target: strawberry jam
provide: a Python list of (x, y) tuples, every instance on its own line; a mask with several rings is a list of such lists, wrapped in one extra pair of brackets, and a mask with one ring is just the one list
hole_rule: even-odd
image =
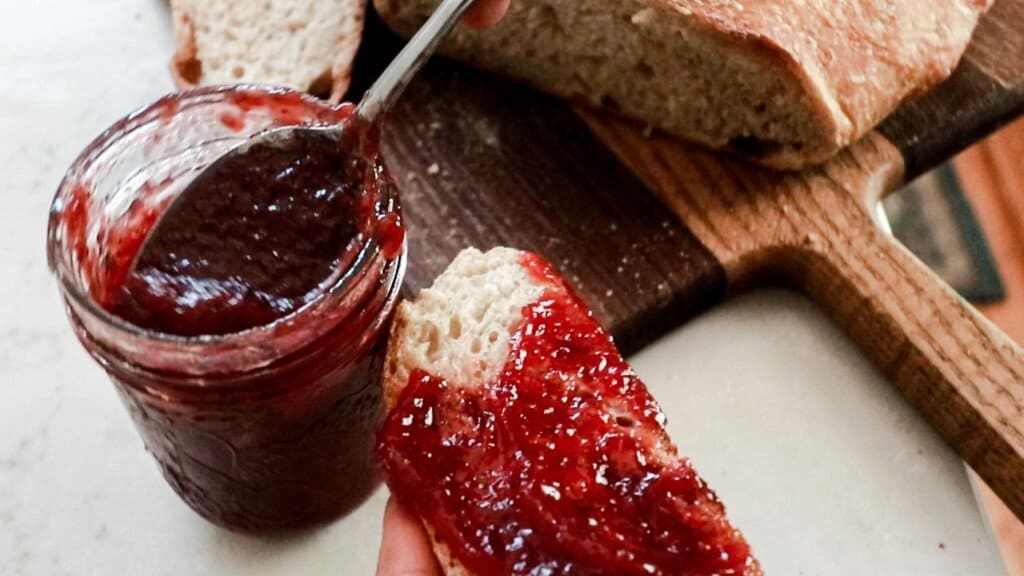
[(723, 507), (686, 461), (677, 457), (664, 431), (661, 411), (640, 380), (619, 355), (610, 337), (545, 261), (526, 254), (522, 264), (549, 287), (540, 299), (522, 309), (522, 320), (511, 336), (508, 360), (495, 381), (459, 387), (422, 371), (414, 372), (378, 436), (377, 454), (393, 492), (402, 504), (427, 520), (459, 561), (475, 574), (735, 575), (756, 573), (757, 567), (741, 534), (726, 521)]
[(225, 151), (264, 130), (291, 124), (330, 126), (348, 117), (352, 105), (333, 107), (298, 92), (250, 86), (202, 88), (170, 96), (121, 120), (91, 144), (73, 164), (54, 199), (50, 220), (48, 254), (77, 336), (108, 374), (169, 485), (200, 515), (219, 525), (252, 532), (302, 529), (335, 519), (361, 503), (378, 484), (372, 441), (382, 419), (379, 376), (386, 333), (403, 278), (405, 239), (396, 191), (379, 155), (311, 138), (264, 150), (254, 144), (243, 163), (221, 162), (198, 179), (194, 176)]
[(372, 216), (363, 208), (365, 162), (360, 156), (343, 149), (333, 138), (315, 135), (287, 140), (281, 144), (257, 145), (206, 170), (188, 187), (187, 196), (172, 204), (149, 235), (121, 287), (111, 287), (116, 294), (108, 309), (135, 325), (156, 331), (187, 336), (232, 333), (267, 324), (294, 312), (319, 296), (334, 271), (344, 268), (361, 231), (362, 220)]

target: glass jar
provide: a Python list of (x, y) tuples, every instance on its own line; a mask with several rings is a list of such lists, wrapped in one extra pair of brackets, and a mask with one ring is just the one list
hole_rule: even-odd
[(229, 148), (263, 130), (287, 124), (323, 125), (338, 122), (350, 113), (351, 105), (335, 107), (293, 91), (249, 85), (199, 89), (169, 96), (115, 123), (84, 150), (68, 171), (56, 194), (49, 221), (48, 255), (77, 337), (112, 379), (146, 445), (174, 490), (197, 512), (216, 524), (249, 532), (305, 528), (335, 519), (363, 501), (378, 483), (372, 456), (373, 437), (382, 416), (379, 376), (386, 334), (404, 273), (405, 245), (395, 187), (378, 159), (373, 172), (373, 218), (367, 219), (354, 248), (320, 295), (304, 307), (268, 325), (226, 335), (187, 337), (148, 331), (110, 314), (104, 305), (162, 211), (194, 175)]

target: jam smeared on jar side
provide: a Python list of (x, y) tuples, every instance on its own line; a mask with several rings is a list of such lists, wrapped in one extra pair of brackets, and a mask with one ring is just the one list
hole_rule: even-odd
[(341, 261), (366, 227), (365, 220), (371, 216), (365, 202), (364, 176), (367, 164), (358, 154), (345, 152), (334, 139), (317, 134), (276, 143), (255, 145), (244, 154), (231, 156), (204, 172), (164, 214), (146, 240), (121, 288), (116, 292), (111, 311), (132, 323), (156, 331), (187, 336), (230, 333), (268, 324), (299, 309), (321, 293), (325, 281), (345, 263)]
[[(619, 355), (611, 339), (569, 289), (548, 289), (538, 301), (524, 308), (522, 321), (512, 336), (508, 361), (496, 382), (454, 390), (445, 380), (415, 371), (378, 437), (377, 455), (400, 502), (429, 521), (469, 571), (480, 574), (611, 574), (742, 575), (754, 565), (747, 543), (725, 518), (723, 507), (686, 461), (677, 458), (664, 433), (662, 413), (639, 379)], [(522, 262), (535, 276), (565, 286), (547, 263), (530, 254)]]
[[(372, 146), (359, 148), (366, 167), (333, 142), (271, 151), (242, 165), (223, 166), (195, 191), (186, 189), (206, 146), (225, 137), (237, 141), (288, 122), (314, 127), (335, 125), (351, 115), (353, 105), (332, 106), (297, 92), (276, 89), (225, 87), (200, 89), (166, 97), (115, 126), (77, 160), (54, 202), (50, 231), (51, 267), (67, 271), (61, 282), (72, 323), (84, 346), (103, 364), (168, 483), (190, 507), (215, 524), (254, 533), (308, 529), (350, 512), (372, 493), (380, 480), (373, 457), (374, 434), (383, 418), (379, 375), (386, 347), (386, 335), (402, 278), (404, 237), (395, 185)], [(176, 334), (216, 334), (269, 322), (308, 302), (301, 310), (265, 329), (223, 339), (165, 338), (128, 329), (91, 306), (79, 305), (80, 295), (136, 324)]]

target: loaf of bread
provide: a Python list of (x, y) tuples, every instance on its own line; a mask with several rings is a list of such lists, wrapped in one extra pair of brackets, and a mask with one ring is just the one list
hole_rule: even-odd
[(287, 0), (170, 0), (177, 44), (171, 65), (172, 76), (181, 88), (210, 84), (257, 82), (285, 86), (338, 100), (343, 96), (349, 85), (352, 63), (361, 40), (365, 9), (365, 0), (311, 0), (307, 2)]
[(641, 382), (615, 350), (610, 338), (549, 265), (533, 254), (498, 247), (485, 253), (465, 249), (439, 278), (415, 300), (401, 303), (391, 333), (383, 375), (384, 397), (388, 415), (378, 439), (378, 458), (394, 496), (423, 521), (446, 576), (517, 574), (665, 574), (754, 576), (762, 573), (739, 532), (728, 523), (722, 505), (675, 450), (664, 429), (664, 416)]
[[(930, 88), (950, 74), (964, 51), (979, 17), (992, 0), (515, 0), (508, 15), (494, 30), (458, 29), (442, 51), (473, 64), (526, 82), (558, 96), (617, 111), (643, 123), (712, 148), (727, 150), (776, 168), (794, 169), (822, 162), (878, 124), (904, 100)], [(399, 35), (410, 36), (436, 6), (439, 0), (373, 0), (380, 15)]]

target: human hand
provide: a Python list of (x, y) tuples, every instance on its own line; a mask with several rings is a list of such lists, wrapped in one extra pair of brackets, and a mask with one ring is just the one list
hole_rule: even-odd
[(484, 28), (489, 27), (495, 24), (503, 17), (509, 6), (511, 0), (478, 0), (469, 9), (463, 19), (466, 24), (475, 28)]
[(418, 519), (403, 508), (391, 497), (386, 506), (383, 523), (383, 533), (377, 568), (376, 576), (441, 576), (441, 572), (437, 564), (427, 535)]

